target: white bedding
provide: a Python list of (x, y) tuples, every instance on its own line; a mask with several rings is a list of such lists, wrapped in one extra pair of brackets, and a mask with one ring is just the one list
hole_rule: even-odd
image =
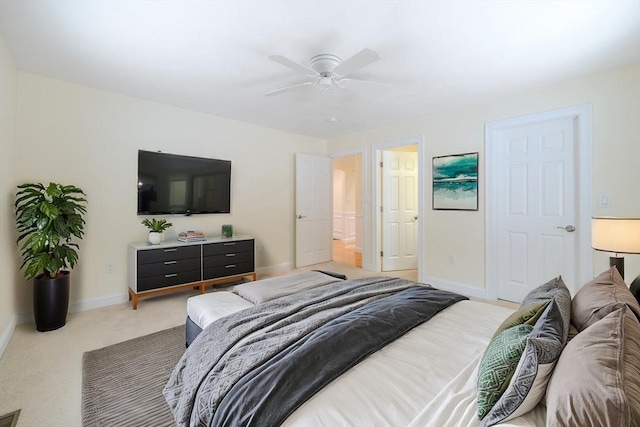
[[(470, 427), (478, 425), (475, 403), (475, 370), (482, 354), (496, 328), (514, 310), (474, 301), (462, 301), (446, 309), (430, 320), (361, 362), (323, 389), (291, 415), (282, 426), (323, 426), (327, 427), (348, 426), (430, 426), (439, 427), (460, 426)], [(518, 419), (504, 425), (516, 426), (544, 425), (544, 411), (541, 418), (535, 416), (528, 419)], [(452, 401), (447, 398), (456, 393), (462, 393)], [(535, 408), (538, 413), (544, 409)]]
[(193, 297), (187, 299), (187, 314), (196, 325), (203, 329), (214, 321), (220, 318), (249, 307), (253, 307), (253, 304), (237, 295), (231, 292), (223, 291), (219, 291), (200, 295)]
[[(478, 423), (476, 412), (476, 385), (477, 365), (496, 328), (514, 310), (476, 301), (462, 301), (444, 310), (433, 318), (364, 360), (327, 386), (305, 403), (286, 420), (282, 427), (303, 426), (325, 427), (360, 426), (463, 427), (476, 427)], [(194, 322), (204, 328), (216, 319), (251, 306), (251, 303), (231, 292), (216, 292), (188, 299), (187, 312)], [(524, 416), (500, 425), (506, 427), (545, 426), (545, 408), (540, 404), (535, 410)]]

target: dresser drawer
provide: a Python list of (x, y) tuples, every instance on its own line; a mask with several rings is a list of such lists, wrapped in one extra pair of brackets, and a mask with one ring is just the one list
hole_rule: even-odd
[(220, 267), (216, 267), (204, 268), (203, 273), (203, 280), (215, 279), (234, 275), (247, 273), (255, 271), (253, 259), (251, 262), (237, 263), (233, 263)]
[(235, 252), (233, 253), (223, 254), (219, 255), (207, 256), (203, 258), (203, 268), (219, 267), (223, 267), (230, 264), (234, 264), (250, 262), (254, 261), (254, 252)]
[(252, 252), (254, 251), (254, 240), (243, 240), (237, 241), (226, 242), (207, 244), (202, 245), (203, 251), (203, 256), (208, 256), (249, 251)]
[(137, 292), (145, 291), (167, 287), (182, 284), (184, 284), (201, 281), (201, 273), (199, 269), (195, 270), (185, 271), (141, 278), (137, 282)]
[(138, 266), (137, 275), (138, 279), (145, 277), (157, 276), (191, 270), (200, 270), (201, 267), (200, 262), (200, 258), (188, 258), (186, 259), (181, 259), (166, 261), (160, 263), (142, 264)]
[(157, 263), (181, 259), (195, 258), (199, 258), (201, 253), (200, 245), (192, 245), (190, 246), (180, 246), (168, 248), (163, 248), (138, 251), (138, 264), (144, 264)]

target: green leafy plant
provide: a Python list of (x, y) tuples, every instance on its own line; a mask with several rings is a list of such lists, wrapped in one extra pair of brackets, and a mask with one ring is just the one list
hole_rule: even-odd
[(86, 204), (85, 194), (80, 188), (70, 185), (51, 183), (46, 187), (40, 183), (27, 183), (18, 186), (15, 204), (16, 222), (19, 235), (16, 243), (20, 246), (23, 262), (20, 269), (25, 267), (24, 274), (29, 279), (34, 277), (53, 278), (61, 276), (63, 269), (73, 268), (78, 260), (77, 250), (79, 246), (71, 241), (72, 237), (83, 238), (85, 221), (82, 215), (86, 213)]
[(150, 219), (146, 219), (142, 221), (142, 224), (149, 228), (152, 232), (156, 232), (160, 233), (170, 228), (173, 224), (168, 222), (167, 221), (163, 219), (159, 220), (154, 219), (148, 220)]

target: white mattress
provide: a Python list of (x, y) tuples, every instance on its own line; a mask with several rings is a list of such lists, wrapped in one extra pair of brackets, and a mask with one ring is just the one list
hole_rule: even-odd
[[(475, 301), (462, 301), (446, 309), (430, 320), (369, 357), (331, 383), (303, 405), (286, 420), (283, 427), (300, 426), (361, 426), (431, 426), (436, 427), (461, 426), (470, 427), (478, 424), (475, 412), (475, 368), (494, 331), (513, 310)], [(445, 400), (461, 388), (467, 399), (457, 403)], [(509, 425), (544, 425), (544, 419), (538, 416), (538, 421), (519, 424), (521, 420), (517, 420)], [(451, 411), (438, 411), (442, 406), (454, 403)]]
[(218, 291), (187, 298), (187, 314), (196, 325), (203, 329), (214, 321), (220, 318), (249, 307), (253, 307), (252, 303), (231, 292), (223, 291)]

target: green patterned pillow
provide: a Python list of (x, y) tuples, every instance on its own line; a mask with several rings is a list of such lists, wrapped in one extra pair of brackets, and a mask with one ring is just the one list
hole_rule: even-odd
[(551, 300), (545, 301), (538, 301), (522, 307), (505, 319), (495, 332), (492, 339), (496, 337), (498, 334), (507, 329), (522, 324), (534, 326), (539, 318), (546, 308), (550, 301)]
[(527, 338), (533, 328), (531, 325), (522, 324), (506, 329), (493, 338), (486, 350), (479, 365), (477, 387), (478, 396), (477, 401), (479, 419), (483, 419), (499, 399), (506, 389), (516, 369), (525, 348)]

